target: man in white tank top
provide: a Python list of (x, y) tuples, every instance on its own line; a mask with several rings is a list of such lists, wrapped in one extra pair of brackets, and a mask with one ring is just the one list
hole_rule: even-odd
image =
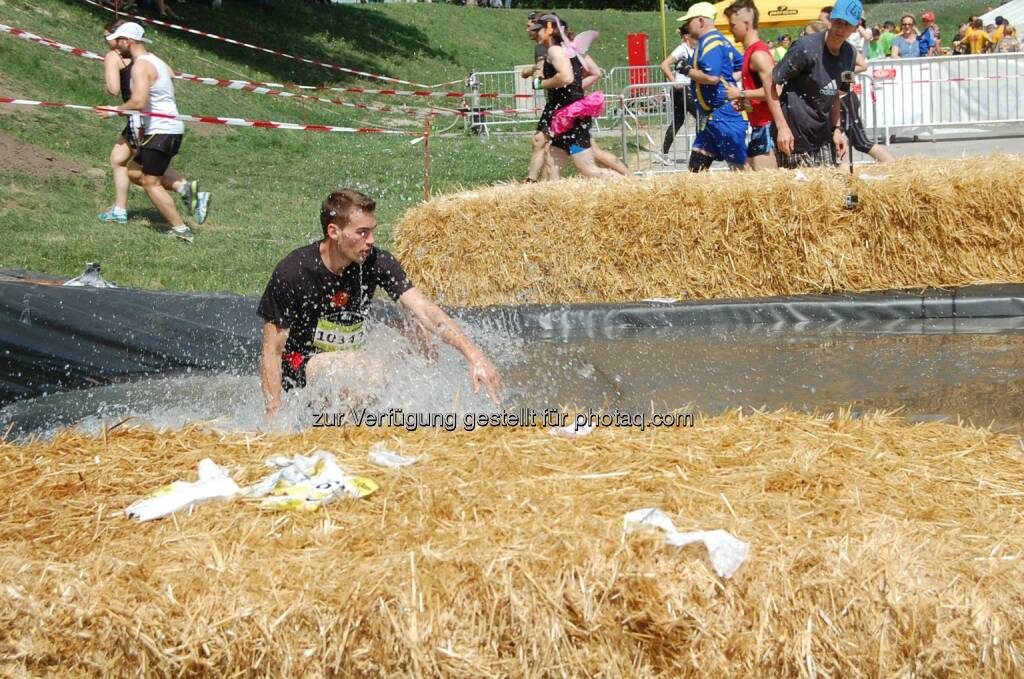
[[(178, 153), (185, 130), (183, 122), (174, 118), (143, 115), (144, 131), (139, 148), (128, 168), (130, 179), (145, 190), (151, 201), (172, 228), (167, 234), (192, 243), (193, 232), (183, 221), (167, 189), (173, 189), (181, 196), (199, 224), (205, 221), (208, 209), (210, 193), (199, 191), (198, 181), (189, 181), (179, 173), (168, 169), (172, 158)], [(117, 109), (174, 116), (178, 115), (170, 69), (165, 62), (146, 50), (144, 43), (151, 42), (144, 37), (144, 29), (137, 23), (127, 21), (106, 37), (124, 57), (132, 59), (131, 80), (131, 98)]]

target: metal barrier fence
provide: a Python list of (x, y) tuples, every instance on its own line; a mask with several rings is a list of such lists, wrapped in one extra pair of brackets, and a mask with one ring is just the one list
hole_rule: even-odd
[[(1024, 124), (1024, 53), (933, 57), (914, 59), (882, 59), (869, 61), (867, 73), (862, 74), (862, 119), (869, 136), (887, 142), (896, 134), (936, 135), (954, 128), (968, 128), (973, 131), (982, 131), (1004, 125)], [(607, 71), (598, 87), (608, 93), (624, 93), (621, 100), (609, 95), (607, 110), (599, 121), (613, 127), (634, 116), (651, 117), (650, 109), (659, 109), (664, 125), (668, 124), (666, 107), (654, 107), (651, 102), (627, 108), (622, 107), (623, 100), (641, 100), (646, 92), (656, 97), (668, 84), (660, 82), (662, 75), (658, 66), (631, 67), (617, 66)], [(466, 101), (467, 108), (516, 108), (520, 113), (470, 117), (465, 124), (482, 133), (536, 122), (544, 103), (544, 93), (535, 93), (533, 99)], [(478, 72), (471, 74), (468, 86), (480, 92), (531, 93), (530, 83), (514, 70)]]
[[(467, 80), (467, 91), (471, 93), (500, 93), (533, 94), (533, 98), (499, 99), (480, 100), (471, 96), (467, 98), (464, 106), (471, 110), (517, 109), (517, 113), (490, 114), (477, 116), (468, 116), (465, 123), (467, 129), (487, 135), (511, 127), (524, 127), (537, 121), (546, 101), (544, 91), (533, 92), (530, 79), (523, 79), (517, 70), (491, 71), (473, 71)], [(621, 92), (624, 88), (634, 85), (659, 82), (663, 77), (659, 66), (627, 67), (611, 68), (598, 84), (597, 88), (609, 93), (607, 110), (598, 120), (598, 130), (601, 122), (617, 121), (621, 119), (623, 112), (619, 103), (611, 93)]]
[(887, 141), (896, 134), (925, 134), (934, 135), (950, 128), (982, 129), (1005, 125), (1024, 123), (1024, 53), (936, 57), (912, 59), (882, 59), (869, 61), (865, 81), (870, 87), (870, 96), (862, 96), (862, 118), (869, 135)]
[[(485, 134), (500, 128), (525, 123), (536, 122), (545, 104), (545, 94), (541, 92), (533, 92), (530, 80), (522, 78), (518, 70), (494, 71), (472, 72), (467, 80), (466, 88), (471, 95), (464, 104), (472, 111), (503, 109), (515, 109), (516, 113), (491, 114), (465, 117), (466, 129)], [(533, 94), (532, 98), (509, 98), (480, 100), (472, 94), (494, 93)]]
[[(676, 89), (675, 83), (659, 83), (632, 84), (623, 88), (619, 100), (621, 111), (621, 136), (623, 160), (633, 172), (644, 173), (670, 172), (686, 170), (688, 158), (695, 133), (695, 117), (687, 110), (685, 91)], [(666, 140), (670, 145), (667, 153), (662, 152)], [(678, 131), (675, 124), (677, 120), (680, 124)]]

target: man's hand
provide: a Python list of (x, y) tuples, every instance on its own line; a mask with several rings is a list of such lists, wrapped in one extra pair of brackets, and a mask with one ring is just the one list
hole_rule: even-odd
[(725, 84), (724, 87), (725, 87), (726, 97), (729, 100), (735, 100), (741, 98), (741, 92), (742, 92), (739, 88), (729, 84)]
[(479, 393), (480, 384), (484, 385), (491, 399), (495, 404), (499, 404), (501, 400), (500, 390), (501, 386), (500, 376), (494, 365), (482, 353), (478, 353), (470, 360), (469, 371), (474, 394)]
[(105, 119), (119, 116), (117, 109), (105, 107), (96, 107), (95, 112), (98, 117), (102, 119)]
[(790, 128), (787, 126), (778, 130), (776, 142), (778, 149), (788, 156), (794, 152), (795, 140)]
[(836, 128), (833, 132), (833, 140), (836, 150), (838, 159), (841, 159), (845, 157), (847, 152), (847, 140), (841, 129)]

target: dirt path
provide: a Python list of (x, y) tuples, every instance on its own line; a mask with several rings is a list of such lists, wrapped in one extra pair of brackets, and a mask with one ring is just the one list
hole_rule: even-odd
[(68, 175), (95, 177), (98, 170), (87, 168), (57, 153), (20, 140), (4, 132), (0, 132), (0, 174), (21, 173), (42, 179)]

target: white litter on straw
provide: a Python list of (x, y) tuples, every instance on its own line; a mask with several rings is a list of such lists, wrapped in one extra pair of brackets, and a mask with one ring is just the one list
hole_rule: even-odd
[(228, 476), (226, 471), (206, 457), (198, 464), (198, 481), (194, 482), (175, 481), (167, 486), (158, 490), (150, 496), (134, 503), (125, 510), (126, 515), (141, 522), (157, 519), (182, 510), (213, 500), (232, 500), (240, 491), (238, 485)]
[(577, 427), (574, 422), (573, 426), (554, 427), (549, 430), (549, 434), (553, 436), (574, 437), (581, 437), (586, 436), (592, 433), (594, 427), (590, 425), (584, 425)]
[(371, 463), (381, 466), (395, 468), (399, 468), (409, 466), (423, 459), (424, 456), (410, 457), (388, 450), (386, 442), (378, 442), (371, 446), (368, 456)]
[(624, 530), (629, 533), (643, 527), (653, 527), (663, 530), (666, 534), (666, 544), (681, 547), (700, 541), (706, 546), (712, 565), (719, 576), (729, 580), (746, 559), (749, 552), (749, 545), (721, 529), (709, 531), (678, 532), (668, 514), (656, 508), (644, 508), (627, 513), (623, 518)]

